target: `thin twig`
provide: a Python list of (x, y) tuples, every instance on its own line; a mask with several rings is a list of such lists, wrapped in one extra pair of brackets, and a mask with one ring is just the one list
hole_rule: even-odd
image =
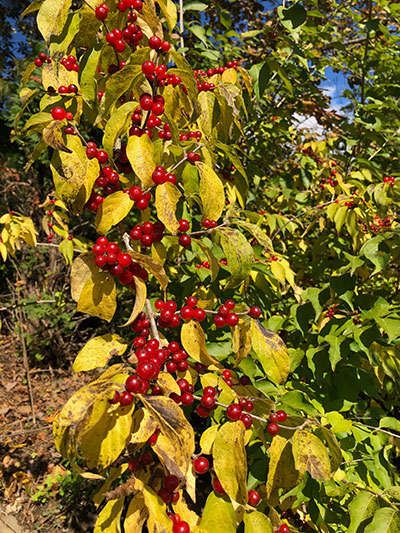
[(19, 307), (24, 307), (29, 305), (42, 304), (52, 303), (56, 303), (56, 300), (35, 300), (37, 301), (27, 302), (21, 302), (17, 304), (14, 304), (10, 306), (5, 306), (0, 308), (0, 311), (8, 311), (13, 310)]
[(183, 0), (179, 0), (179, 23), (180, 43), (180, 47), (183, 48), (184, 48), (184, 39), (183, 35), (184, 31), (184, 25), (183, 12), (184, 14), (183, 5)]
[(160, 339), (157, 327), (155, 320), (155, 314), (153, 311), (150, 300), (146, 298), (145, 303), (146, 309), (148, 317), (150, 322), (150, 326), (153, 338), (159, 341), (160, 343)]
[[(172, 173), (174, 171), (183, 163), (187, 160), (187, 157), (186, 152), (184, 158), (177, 163), (176, 164), (172, 169), (168, 170), (168, 173)], [(194, 153), (196, 152), (203, 147), (207, 145), (205, 144), (201, 144), (191, 151)]]
[(31, 383), (29, 364), (28, 357), (24, 335), (22, 327), (23, 321), (22, 312), (20, 306), (17, 311), (19, 322), (19, 332), (21, 344), (23, 355), (23, 364), (26, 372), (28, 389), (29, 397), (31, 408), (33, 424), (36, 425), (36, 418), (34, 405), (32, 384)]
[(399, 439), (400, 439), (400, 435), (398, 434), (393, 433), (387, 430), (383, 429), (382, 428), (369, 425), (359, 422), (357, 422), (357, 425), (363, 426), (367, 428), (372, 429), (379, 432), (383, 433), (396, 438)]
[(14, 438), (14, 437), (27, 435), (37, 433), (41, 431), (47, 431), (52, 429), (51, 425), (47, 426), (44, 426), (31, 429), (17, 431), (12, 433), (7, 434), (2, 436), (2, 439), (5, 440), (9, 438)]

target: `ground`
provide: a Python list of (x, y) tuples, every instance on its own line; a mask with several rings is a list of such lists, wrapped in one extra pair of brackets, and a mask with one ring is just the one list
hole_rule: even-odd
[(57, 412), (65, 403), (72, 393), (83, 385), (85, 377), (75, 374), (68, 370), (56, 370), (49, 368), (35, 368), (33, 364), (30, 369), (36, 424), (33, 424), (32, 414), (25, 370), (22, 360), (18, 336), (0, 336), (0, 480), (0, 533), (61, 532), (92, 532), (94, 515), (90, 511), (82, 492), (82, 480), (77, 476), (72, 476), (68, 466), (55, 449), (52, 436), (52, 421)]

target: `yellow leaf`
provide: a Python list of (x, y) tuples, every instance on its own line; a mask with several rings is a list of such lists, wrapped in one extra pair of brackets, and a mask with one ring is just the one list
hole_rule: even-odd
[(152, 174), (156, 165), (154, 161), (154, 145), (147, 135), (142, 135), (141, 137), (135, 136), (131, 136), (128, 141), (126, 149), (126, 153), (134, 172), (146, 188), (154, 185), (152, 178)]
[(50, 165), (58, 198), (63, 201), (69, 210), (76, 214), (82, 211), (83, 207), (89, 198), (95, 182), (99, 174), (99, 164), (96, 158), (89, 160), (86, 155), (86, 152), (78, 136), (71, 135), (67, 135), (66, 146), (72, 153), (56, 151), (53, 154)]
[(247, 357), (251, 350), (252, 345), (251, 342), (251, 329), (250, 324), (242, 320), (232, 329), (232, 337), (233, 347), (235, 354), (234, 368), (241, 362), (241, 361)]
[(212, 448), (219, 429), (220, 425), (216, 424), (211, 426), (204, 431), (201, 436), (200, 441), (201, 453), (203, 454), (210, 455), (212, 452)]
[(101, 272), (99, 271), (94, 273), (90, 279), (85, 284), (80, 295), (77, 310), (81, 312), (96, 316), (110, 322), (116, 310), (116, 288), (114, 278), (107, 272)]
[(251, 325), (252, 347), (265, 372), (268, 377), (278, 383), (284, 383), (290, 371), (290, 356), (286, 346), (280, 337), (272, 331), (263, 327), (257, 320), (251, 319)]
[(109, 491), (113, 482), (127, 470), (129, 464), (125, 463), (116, 468), (112, 467), (109, 470), (108, 477), (107, 479), (96, 492), (92, 498), (93, 501), (96, 506), (100, 505), (104, 498), (104, 494)]
[(275, 261), (272, 261), (270, 265), (271, 271), (276, 278), (283, 284), (285, 283), (286, 279), (284, 266), (279, 262)]
[(106, 197), (96, 215), (95, 223), (97, 232), (103, 235), (107, 233), (111, 228), (123, 220), (129, 213), (134, 203), (130, 198), (129, 194), (122, 191), (118, 191)]
[(173, 392), (180, 395), (180, 389), (176, 381), (170, 373), (166, 372), (160, 372), (157, 378), (157, 384), (162, 390), (164, 395), (169, 396), (169, 394)]
[(98, 269), (94, 262), (95, 257), (93, 253), (89, 252), (81, 254), (77, 257), (73, 263), (71, 271), (71, 295), (74, 301), (78, 302), (83, 289), (86, 283)]
[(177, 503), (173, 504), (175, 514), (176, 513), (180, 515), (181, 520), (187, 522), (192, 529), (199, 521), (199, 517), (194, 511), (190, 510), (187, 504), (183, 494), (181, 491), (180, 497)]
[(195, 450), (194, 433), (193, 428), (186, 418), (181, 408), (171, 398), (160, 396), (148, 396), (138, 395), (142, 402), (145, 408), (157, 422), (160, 432), (158, 440), (156, 444), (153, 448), (170, 473), (177, 475), (178, 478), (184, 479), (189, 468), (191, 468), (191, 457)]
[(121, 533), (121, 529), (120, 524), (121, 515), (124, 503), (124, 498), (120, 498), (120, 499), (108, 501), (101, 511), (98, 517), (94, 528), (93, 533)]
[(239, 420), (234, 422), (230, 421), (222, 425), (219, 429), (213, 445), (213, 464), (215, 472), (223, 487), (231, 499), (246, 506), (248, 500), (247, 491), (247, 458), (244, 441), (245, 441), (245, 425)]
[(135, 490), (143, 496), (149, 514), (147, 522), (147, 527), (148, 533), (168, 533), (172, 532), (172, 521), (167, 517), (165, 504), (157, 494), (139, 479), (135, 478), (134, 482), (135, 482), (134, 486)]
[(148, 511), (145, 505), (144, 497), (138, 492), (132, 499), (128, 507), (124, 523), (124, 531), (131, 533), (141, 533), (143, 530), (143, 525), (146, 520), (148, 516)]
[(267, 498), (271, 498), (272, 504), (279, 502), (278, 497), (278, 490), (279, 492), (282, 488), (285, 492), (295, 487), (298, 483), (299, 475), (295, 468), (291, 443), (283, 437), (276, 435), (272, 440), (269, 450), (270, 461), (266, 486), (266, 490)]
[(184, 323), (181, 329), (181, 338), (182, 346), (191, 357), (196, 361), (206, 365), (213, 364), (219, 366), (219, 362), (210, 355), (206, 347), (205, 336), (204, 332), (198, 321), (192, 320)]
[(115, 334), (106, 334), (89, 340), (78, 354), (74, 362), (73, 367), (73, 372), (87, 371), (106, 366), (109, 360), (116, 355), (121, 355), (126, 351), (128, 344), (119, 336)]
[(60, 121), (52, 121), (49, 125), (45, 127), (42, 133), (43, 139), (47, 145), (55, 149), (55, 150), (59, 150), (64, 151), (71, 154), (71, 150), (65, 146), (62, 134), (62, 130), (60, 125)]
[(160, 7), (167, 22), (170, 32), (174, 29), (177, 23), (177, 10), (176, 6), (172, 0), (156, 0)]
[(195, 533), (237, 533), (236, 523), (235, 512), (231, 503), (226, 497), (217, 496), (215, 492), (211, 492), (207, 499), (203, 512), (201, 521), (198, 527), (194, 529)]
[(86, 459), (86, 463), (89, 468), (96, 468), (100, 470), (107, 467), (120, 456), (121, 453), (127, 445), (130, 439), (132, 428), (132, 414), (136, 403), (132, 403), (129, 407), (124, 407), (120, 406), (115, 409), (111, 409), (104, 413), (98, 422), (82, 436), (82, 440), (80, 448), (82, 455)]
[(203, 388), (207, 386), (217, 387), (221, 390), (219, 398), (220, 403), (229, 404), (237, 397), (236, 394), (231, 387), (229, 387), (221, 377), (214, 373), (207, 373), (200, 376), (201, 383)]
[(181, 197), (181, 193), (177, 187), (171, 183), (164, 183), (156, 186), (155, 203), (158, 218), (165, 226), (170, 233), (175, 234), (178, 232), (179, 224), (176, 215), (176, 207), (178, 202)]
[(211, 220), (218, 220), (220, 217), (225, 207), (225, 196), (223, 184), (221, 180), (211, 167), (202, 162), (197, 162), (196, 166), (199, 172), (200, 182), (199, 192), (203, 208), (202, 215), (203, 213), (203, 218), (207, 218)]
[(227, 70), (222, 73), (222, 82), (225, 83), (230, 83), (234, 85), (236, 84), (237, 80), (237, 71), (233, 68), (228, 68)]
[(163, 290), (165, 290), (168, 284), (168, 278), (166, 274), (165, 270), (161, 264), (150, 256), (138, 253), (134, 251), (130, 251), (129, 254), (138, 264), (147, 270), (156, 278), (160, 285)]
[(133, 418), (132, 432), (130, 442), (130, 444), (135, 445), (137, 444), (140, 445), (147, 442), (148, 438), (154, 433), (157, 427), (157, 423), (155, 419), (149, 414), (149, 412), (142, 408), (140, 408), (134, 413)]
[(273, 529), (270, 521), (268, 517), (264, 514), (257, 511), (253, 511), (249, 513), (245, 513), (243, 517), (245, 526), (244, 533), (273, 533)]
[(71, 6), (72, 0), (44, 0), (39, 10), (37, 17), (37, 22), (38, 28), (44, 39), (48, 41), (52, 35), (59, 35), (62, 31), (65, 25), (68, 15), (69, 10)]
[(330, 460), (328, 452), (325, 446), (319, 438), (310, 432), (303, 430), (304, 431), (297, 430), (293, 437), (293, 455), (296, 469), (300, 471), (306, 471), (315, 479), (321, 479), (326, 481), (330, 478), (331, 474)]
[(145, 304), (147, 293), (146, 285), (144, 281), (140, 278), (135, 276), (133, 277), (136, 289), (135, 294), (136, 295), (134, 307), (130, 316), (130, 317), (126, 323), (121, 326), (127, 326), (133, 323), (142, 311)]

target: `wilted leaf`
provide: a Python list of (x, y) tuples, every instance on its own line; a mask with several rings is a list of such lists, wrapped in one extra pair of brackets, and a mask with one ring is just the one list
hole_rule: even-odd
[(233, 422), (229, 421), (222, 425), (219, 429), (213, 445), (213, 464), (215, 472), (223, 487), (227, 494), (235, 501), (244, 505), (247, 503), (247, 457), (245, 449), (245, 427), (242, 421)]
[(164, 269), (162, 265), (157, 261), (151, 257), (134, 251), (130, 251), (129, 254), (138, 264), (147, 270), (156, 278), (160, 285), (163, 290), (165, 290), (168, 284), (168, 278)]
[(55, 149), (56, 150), (60, 150), (71, 154), (71, 150), (65, 146), (59, 121), (53, 121), (46, 127), (45, 127), (42, 133), (43, 139), (47, 145)]
[(133, 279), (136, 287), (135, 294), (135, 304), (129, 319), (123, 326), (127, 326), (133, 323), (142, 311), (144, 307), (147, 294), (146, 284), (141, 278), (134, 276)]
[(95, 338), (94, 338), (87, 342), (86, 344), (78, 354), (73, 365), (73, 369), (75, 372), (86, 371), (106, 366), (109, 360), (116, 355), (121, 355), (126, 351), (128, 344), (119, 336), (115, 334), (106, 334)]

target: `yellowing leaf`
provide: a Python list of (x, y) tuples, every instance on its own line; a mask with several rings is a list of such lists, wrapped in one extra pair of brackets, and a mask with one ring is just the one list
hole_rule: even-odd
[(160, 372), (157, 378), (157, 384), (161, 389), (165, 395), (169, 396), (169, 394), (173, 392), (179, 395), (181, 394), (180, 389), (176, 381), (170, 373), (166, 372)]
[(44, 39), (48, 41), (52, 35), (59, 35), (63, 29), (67, 19), (69, 10), (71, 6), (72, 0), (44, 0), (39, 10), (37, 17), (37, 22), (38, 28)]
[(76, 258), (72, 266), (71, 273), (71, 295), (74, 301), (78, 302), (83, 289), (86, 283), (98, 269), (94, 262), (95, 257), (93, 253), (89, 252), (80, 255)]
[(102, 502), (104, 498), (104, 494), (109, 491), (113, 482), (126, 471), (128, 467), (128, 463), (124, 463), (124, 464), (118, 467), (110, 467), (108, 477), (107, 479), (96, 492), (92, 498), (92, 500), (97, 507)]
[(200, 375), (200, 378), (203, 388), (207, 386), (217, 387), (221, 390), (219, 398), (220, 403), (229, 404), (237, 397), (233, 389), (226, 384), (222, 377), (210, 372), (210, 373)]
[(59, 121), (52, 121), (49, 125), (45, 127), (42, 133), (43, 139), (47, 145), (55, 149), (55, 150), (59, 150), (64, 151), (68, 153), (72, 153), (70, 149), (66, 147), (63, 139), (62, 132)]
[(229, 421), (222, 425), (219, 429), (213, 445), (213, 464), (215, 472), (223, 487), (227, 494), (235, 501), (244, 505), (247, 504), (247, 457), (245, 449), (245, 427), (242, 421)]
[(283, 437), (276, 435), (272, 440), (269, 450), (270, 461), (266, 486), (266, 490), (267, 498), (271, 499), (272, 504), (279, 501), (278, 496), (278, 492), (281, 488), (285, 491), (290, 490), (296, 486), (299, 478), (299, 474), (295, 468), (291, 443)]
[(107, 233), (112, 227), (124, 219), (129, 213), (134, 203), (130, 198), (129, 194), (122, 191), (118, 191), (106, 197), (96, 215), (95, 223), (97, 232), (103, 235)]
[(211, 426), (204, 431), (203, 432), (200, 438), (200, 445), (202, 454), (210, 455), (212, 452), (212, 448), (220, 426), (217, 424)]
[(121, 515), (124, 503), (124, 498), (120, 498), (120, 499), (108, 501), (101, 511), (98, 517), (94, 528), (93, 533), (121, 533), (121, 529), (120, 524)]
[(251, 270), (254, 262), (254, 257), (253, 250), (251, 246), (244, 235), (236, 229), (228, 228), (221, 228), (217, 230), (220, 237), (221, 246), (227, 260), (227, 267), (231, 274), (229, 285), (230, 287), (234, 287), (238, 285), (247, 277)]
[(100, 470), (108, 466), (119, 457), (121, 453), (127, 445), (130, 439), (132, 428), (132, 413), (136, 404), (132, 403), (129, 407), (124, 407), (120, 406), (105, 413), (96, 424), (83, 435), (80, 449), (83, 456), (86, 460), (86, 463), (89, 468), (96, 468)]
[(218, 361), (213, 358), (207, 351), (204, 331), (198, 321), (192, 320), (184, 323), (181, 329), (181, 341), (183, 347), (192, 358), (196, 361), (206, 365), (214, 364), (219, 366)]
[(152, 417), (146, 409), (140, 408), (134, 413), (133, 417), (132, 436), (131, 434), (130, 445), (141, 444), (146, 443), (148, 439), (155, 431), (157, 427), (157, 422)]
[(260, 362), (267, 376), (277, 383), (284, 383), (290, 371), (290, 356), (286, 346), (280, 337), (275, 333), (265, 328), (256, 320), (251, 319), (251, 326), (252, 346), (257, 358)]
[(164, 269), (162, 265), (157, 261), (151, 257), (134, 251), (130, 251), (129, 254), (137, 263), (147, 270), (156, 278), (160, 285), (163, 290), (165, 290), (168, 284), (168, 278)]
[(203, 210), (202, 209), (203, 218), (207, 218), (211, 220), (218, 220), (220, 217), (225, 207), (225, 196), (223, 184), (221, 180), (211, 167), (202, 162), (197, 162), (196, 166), (199, 172), (200, 180), (199, 194), (202, 202)]
[(164, 183), (156, 186), (155, 203), (158, 218), (165, 226), (170, 233), (176, 234), (179, 227), (178, 221), (176, 217), (176, 207), (178, 202), (181, 197), (181, 193), (177, 187), (171, 183)]
[(72, 153), (56, 151), (53, 154), (50, 165), (58, 198), (64, 202), (68, 209), (74, 213), (78, 213), (82, 211), (83, 207), (89, 198), (95, 182), (99, 174), (99, 164), (97, 159), (88, 160), (85, 149), (78, 136), (71, 135), (67, 135), (66, 146)]
[(138, 493), (132, 499), (128, 507), (124, 523), (124, 531), (131, 533), (141, 533), (143, 530), (143, 525), (146, 520), (148, 516), (148, 511), (145, 505), (145, 502), (142, 494)]
[(202, 518), (198, 528), (194, 530), (197, 533), (236, 533), (236, 523), (235, 512), (231, 503), (227, 497), (222, 497), (215, 494), (215, 492), (211, 492), (207, 499), (203, 512)]
[(153, 448), (170, 473), (177, 475), (178, 478), (184, 479), (188, 470), (191, 466), (191, 458), (195, 448), (193, 428), (184, 415), (182, 410), (172, 399), (161, 396), (148, 396), (138, 395), (143, 403), (144, 407), (157, 422), (160, 432), (158, 440), (156, 444)]
[(177, 10), (176, 6), (172, 0), (156, 0), (159, 5), (164, 16), (166, 20), (170, 31), (174, 29), (177, 23)]
[(270, 521), (268, 517), (264, 514), (257, 511), (253, 511), (249, 513), (245, 513), (243, 517), (245, 526), (245, 533), (273, 533), (273, 529)]
[(172, 533), (172, 522), (168, 517), (165, 510), (165, 504), (157, 494), (147, 486), (143, 484), (137, 477), (135, 480), (135, 489), (139, 491), (143, 497), (149, 514), (146, 525), (149, 533)]
[(241, 361), (247, 357), (251, 350), (252, 345), (251, 340), (251, 329), (250, 324), (242, 320), (232, 329), (232, 336), (233, 348), (235, 353), (235, 357), (234, 366), (237, 366)]
[[(137, 102), (131, 101), (133, 102), (126, 102), (113, 113), (107, 122), (104, 133), (103, 140), (103, 149), (109, 153), (113, 152), (116, 139), (121, 136), (129, 128), (131, 121), (131, 116), (134, 110), (138, 106)], [(93, 87), (93, 83), (88, 83), (87, 85)]]
[(222, 73), (222, 82), (225, 83), (230, 83), (234, 85), (236, 84), (237, 80), (237, 71), (233, 68), (228, 68), (227, 70)]
[(292, 446), (293, 450), (293, 455), (296, 469), (300, 471), (306, 471), (315, 479), (321, 479), (325, 481), (329, 479), (331, 475), (330, 460), (327, 449), (319, 438), (308, 431), (303, 430), (299, 430), (294, 433)]
[(94, 273), (90, 279), (85, 284), (80, 295), (77, 310), (81, 312), (86, 313), (92, 316), (96, 316), (110, 322), (116, 310), (116, 288), (114, 278), (107, 272), (101, 272), (99, 271)]
[(148, 135), (142, 135), (141, 137), (135, 136), (131, 136), (128, 141), (126, 149), (126, 153), (134, 172), (146, 188), (154, 185), (152, 178), (152, 174), (156, 165), (154, 159), (154, 146)]
[(109, 360), (116, 355), (121, 355), (126, 351), (128, 344), (119, 336), (115, 334), (106, 334), (95, 338), (94, 338), (87, 342), (86, 344), (78, 354), (73, 365), (73, 370), (76, 372), (92, 370), (97, 368), (106, 366)]
[(122, 326), (127, 326), (133, 323), (142, 311), (145, 304), (147, 293), (146, 285), (144, 281), (140, 278), (135, 276), (133, 277), (136, 289), (135, 294), (136, 295), (134, 307), (130, 316), (129, 320)]

